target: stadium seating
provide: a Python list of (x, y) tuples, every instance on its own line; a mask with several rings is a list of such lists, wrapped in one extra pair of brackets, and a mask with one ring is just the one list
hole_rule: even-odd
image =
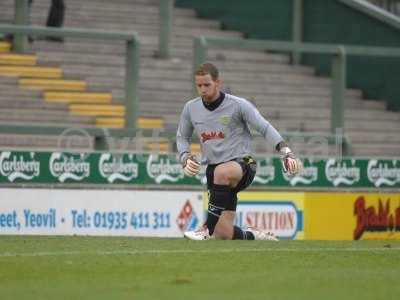
[[(63, 44), (36, 39), (31, 46), (29, 64), (35, 57), (36, 65), (24, 66), (24, 72), (42, 72), (52, 77), (35, 81), (30, 75), (20, 78), (0, 76), (0, 80), (6, 80), (0, 93), (1, 103), (20, 102), (19, 112), (33, 110), (26, 122), (33, 123), (35, 106), (45, 112), (36, 120), (44, 122), (51, 111), (64, 116), (56, 118), (52, 115), (47, 123), (58, 123), (114, 127), (124, 126), (123, 115), (125, 49), (122, 43), (104, 43), (88, 40), (66, 38)], [(171, 59), (160, 59), (155, 57), (158, 47), (158, 0), (121, 0), (110, 2), (68, 0), (64, 26), (96, 29), (137, 31), (142, 45), (139, 92), (140, 100), (139, 122), (143, 128), (157, 128), (175, 132), (180, 112), (185, 102), (192, 97), (192, 36), (202, 35), (217, 37), (242, 37), (242, 32), (220, 30), (220, 23), (210, 20), (197, 19), (194, 10), (178, 8), (174, 9)], [(313, 68), (301, 66), (291, 66), (287, 55), (272, 53), (232, 50), (212, 50), (208, 51), (208, 59), (218, 65), (223, 75), (225, 90), (246, 98), (253, 102), (268, 119), (282, 132), (306, 132), (316, 136), (329, 134), (330, 118), (330, 78), (315, 77)], [(387, 156), (398, 155), (399, 144), (400, 114), (386, 111), (384, 103), (377, 101), (363, 101), (361, 90), (348, 90), (346, 94), (346, 133), (352, 143), (354, 154)], [(46, 18), (49, 1), (35, 0), (32, 7), (31, 20), (34, 25), (43, 25)], [(11, 22), (13, 17), (13, 1), (5, 0), (0, 3), (0, 22)], [(256, 152), (273, 152), (260, 137), (255, 139)], [(298, 142), (298, 151), (304, 154), (315, 154), (308, 143)], [(174, 149), (171, 141), (159, 140), (159, 148), (169, 152)], [(149, 139), (145, 144), (148, 151), (157, 147)], [(1, 42), (0, 51), (9, 51), (9, 45)], [(22, 71), (8, 67), (8, 74), (17, 74)], [(13, 116), (6, 113), (0, 115), (0, 122), (10, 122), (3, 115)], [(328, 150), (332, 155), (337, 150), (333, 145)], [(50, 69), (29, 70), (38, 66)], [(12, 146), (11, 138), (7, 138), (8, 146)], [(30, 105), (28, 109), (22, 109), (26, 103)], [(120, 147), (127, 147), (122, 142)], [(129, 147), (136, 147), (134, 142)]]

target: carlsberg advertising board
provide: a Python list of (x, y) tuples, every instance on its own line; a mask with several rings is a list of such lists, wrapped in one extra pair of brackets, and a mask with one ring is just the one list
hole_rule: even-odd
[[(206, 183), (205, 174), (205, 166), (202, 166), (200, 173), (194, 177), (188, 177), (184, 175), (181, 164), (176, 160), (175, 155), (118, 153), (79, 153), (57, 152), (27, 152), (0, 151), (0, 183), (7, 184), (27, 183), (32, 184), (38, 183), (59, 184), (67, 185), (72, 183), (112, 185), (125, 184), (150, 185), (188, 185), (200, 188)], [(280, 159), (273, 157), (267, 158), (257, 157), (257, 172), (252, 185), (256, 187), (300, 188), (304, 187), (315, 188), (400, 188), (400, 160), (354, 159), (343, 159), (331, 158), (314, 160), (310, 158), (303, 159), (304, 168), (295, 176), (289, 176), (283, 172)]]

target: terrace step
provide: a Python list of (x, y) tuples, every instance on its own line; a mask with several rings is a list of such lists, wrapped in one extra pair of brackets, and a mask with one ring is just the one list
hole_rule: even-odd
[(16, 65), (33, 66), (37, 64), (37, 59), (36, 55), (29, 54), (25, 54), (5, 53), (0, 53), (0, 65)]
[(88, 103), (95, 104), (102, 104), (111, 103), (112, 99), (112, 94), (108, 92), (102, 92), (104, 93), (96, 92), (53, 92), (47, 91), (49, 92), (44, 92), (44, 100), (48, 102), (56, 102), (73, 103), (90, 104)]
[(30, 66), (6, 66), (0, 65), (0, 75), (5, 76), (23, 77), (40, 78), (62, 78), (62, 72), (61, 68), (55, 67)]
[(84, 80), (78, 80), (56, 79), (31, 79), (23, 78), (18, 80), (19, 88), (29, 90), (38, 90), (43, 91), (47, 90), (54, 91), (82, 91), (86, 90), (87, 86), (87, 82)]

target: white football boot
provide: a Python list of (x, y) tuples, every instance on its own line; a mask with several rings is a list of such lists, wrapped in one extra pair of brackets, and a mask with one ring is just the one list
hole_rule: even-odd
[(184, 232), (184, 237), (191, 240), (199, 240), (197, 241), (203, 240), (207, 240), (211, 238), (211, 237), (207, 228), (204, 228), (202, 227), (198, 229), (193, 231), (188, 231)]
[(247, 230), (251, 232), (254, 236), (256, 241), (257, 240), (264, 240), (275, 241), (279, 241), (279, 239), (271, 232), (261, 230), (254, 228), (248, 228)]

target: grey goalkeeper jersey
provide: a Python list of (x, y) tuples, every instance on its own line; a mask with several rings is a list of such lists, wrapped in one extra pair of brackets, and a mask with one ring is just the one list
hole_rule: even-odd
[(251, 154), (251, 142), (252, 138), (250, 128), (251, 127), (258, 131), (267, 141), (275, 147), (279, 142), (283, 141), (282, 137), (277, 131), (259, 112), (250, 102), (245, 99), (226, 94), (224, 100), (215, 110), (211, 111), (205, 107), (200, 97), (191, 100), (186, 103), (181, 114), (179, 126), (177, 132), (177, 147), (181, 161), (185, 153), (190, 152), (190, 144), (193, 131), (195, 131), (200, 140), (202, 155), (202, 162), (206, 164), (215, 164), (224, 162)]

